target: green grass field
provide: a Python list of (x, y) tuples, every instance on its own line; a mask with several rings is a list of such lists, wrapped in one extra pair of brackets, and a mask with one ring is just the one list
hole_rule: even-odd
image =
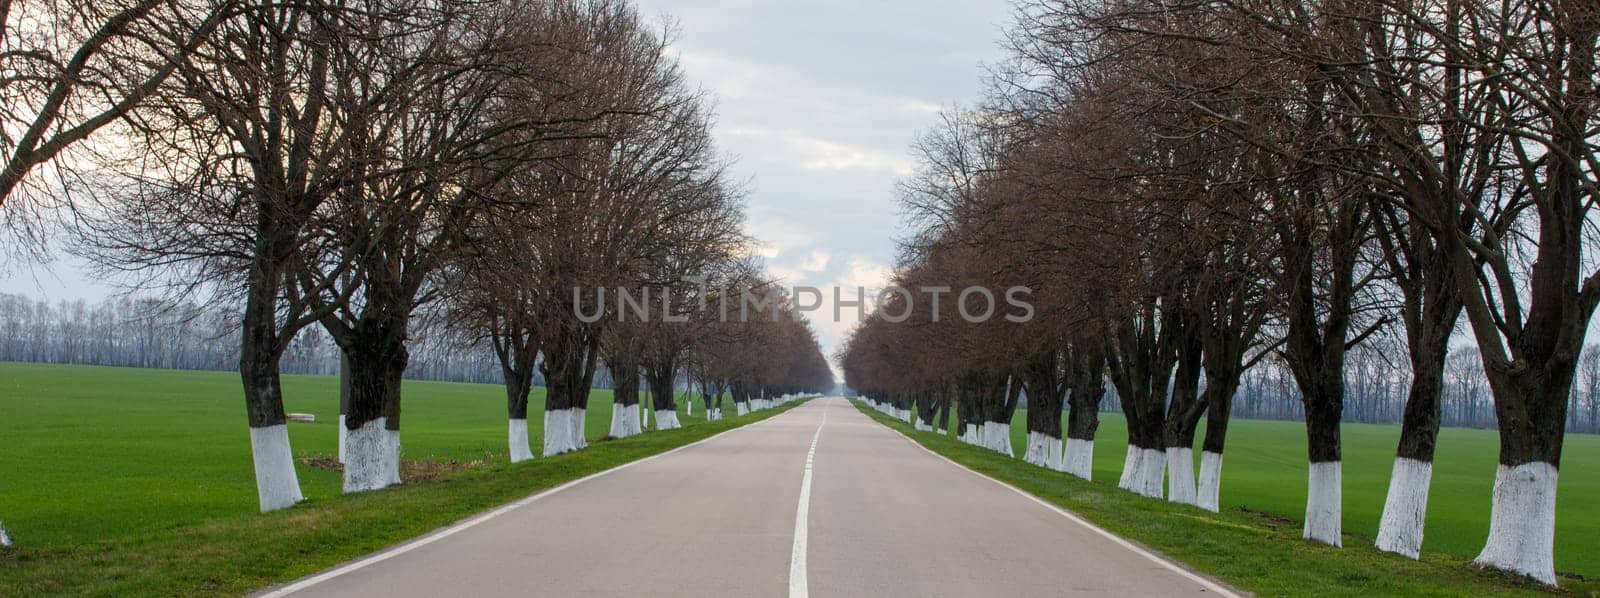
[[(146, 535), (167, 529), (255, 513), (257, 502), (240, 382), (234, 373), (0, 363), (0, 521), (22, 546), (55, 547)], [(413, 460), (504, 463), (507, 459), (505, 399), (502, 386), (409, 381), (404, 383), (403, 458)], [(317, 414), (317, 424), (290, 424), (292, 446), (298, 457), (337, 455), (337, 379), (330, 377), (286, 376), (283, 382), (287, 410)], [(299, 466), (301, 489), (311, 502), (340, 496), (340, 473)], [(587, 436), (592, 441), (608, 434), (611, 415), (610, 391), (595, 391), (587, 413)], [(537, 454), (542, 443), (543, 388), (530, 399), (529, 441)], [(679, 400), (679, 420), (686, 426), (705, 421), (698, 405), (692, 418)]]
[[(1305, 431), (1302, 423), (1234, 419), (1230, 424), (1224, 464), (1221, 500), (1223, 509), (1248, 509), (1303, 522), (1308, 477)], [(1487, 536), (1493, 479), (1497, 463), (1498, 437), (1494, 431), (1446, 428), (1439, 438), (1423, 548), (1469, 559), (1476, 556)], [(1559, 571), (1600, 579), (1600, 501), (1600, 436), (1570, 434), (1566, 437), (1557, 498), (1556, 566)], [(1343, 451), (1344, 532), (1363, 537), (1358, 541), (1370, 544), (1377, 534), (1400, 429), (1394, 425), (1346, 424), (1342, 427)], [(1095, 445), (1094, 480), (1117, 483), (1126, 451), (1126, 422), (1120, 414), (1103, 413)], [(1026, 412), (1020, 409), (1013, 418), (1012, 435), (1014, 450), (1019, 460), (1026, 448)]]
[(1344, 549), (1302, 540), (1299, 522), (1236, 508), (1224, 508), (1218, 513), (1141, 497), (1116, 488), (1116, 464), (1097, 458), (1109, 445), (1097, 445), (1096, 480), (1091, 482), (1024, 463), (988, 450), (962, 443), (948, 435), (919, 432), (858, 402), (856, 407), (875, 420), (908, 435), (915, 442), (966, 467), (1006, 483), (1073, 512), (1096, 525), (1155, 550), (1234, 587), (1262, 596), (1497, 596), (1600, 595), (1600, 581), (1567, 575), (1559, 579), (1563, 589), (1554, 592), (1530, 580), (1473, 566), (1467, 558), (1428, 549), (1420, 562), (1380, 552), (1356, 536), (1346, 535)]

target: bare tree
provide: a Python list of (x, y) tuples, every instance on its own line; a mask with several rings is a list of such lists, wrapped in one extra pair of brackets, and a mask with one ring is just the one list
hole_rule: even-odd
[[(355, 98), (333, 82), (358, 77), (372, 48), (353, 34), (355, 12), (311, 2), (269, 10), (251, 10), (225, 22), (183, 62), (169, 84), (129, 118), (146, 151), (117, 165), (133, 183), (127, 199), (107, 205), (104, 217), (91, 222), (86, 251), (110, 268), (139, 273), (152, 281), (178, 281), (182, 293), (210, 287), (223, 297), (243, 300), (240, 366), (262, 510), (283, 508), (301, 500), (288, 441), (279, 378), (279, 359), (299, 330), (321, 316), (287, 288), (313, 213), (348, 182), (351, 169), (338, 153), (353, 131), (339, 124), (365, 120), (356, 114), (395, 97), (411, 83), (404, 75), (389, 86), (369, 89), (374, 95)], [(234, 68), (249, 64), (266, 66), (259, 69)]]
[[(0, 206), (9, 206), (5, 220), (19, 231), (28, 234), (38, 210), (49, 208), (31, 200), (19, 206), (12, 200), (19, 189), (29, 189), (30, 173), (43, 164), (54, 163), (61, 168), (36, 186), (47, 186), (50, 178), (63, 183), (75, 169), (62, 153), (127, 114), (160, 89), (170, 76), (225, 22), (254, 7), (248, 3), (229, 0), (190, 2), (171, 0), (128, 0), (78, 3), (8, 1), (0, 5), (0, 35), (7, 57), (0, 69), (0, 169)], [(42, 201), (49, 194), (42, 191), (27, 199)]]

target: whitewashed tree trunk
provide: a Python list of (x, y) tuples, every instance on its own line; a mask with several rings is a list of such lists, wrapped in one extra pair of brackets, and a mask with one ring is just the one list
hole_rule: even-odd
[(1067, 473), (1085, 480), (1092, 480), (1094, 441), (1069, 438), (1065, 442), (1065, 448), (1063, 470)]
[(289, 507), (305, 499), (299, 486), (286, 424), (250, 429), (253, 461), (257, 483), (259, 506), (262, 513)]
[(1192, 505), (1197, 504), (1197, 492), (1192, 449), (1184, 447), (1167, 448), (1166, 457), (1166, 466), (1168, 478), (1168, 501), (1176, 503)]
[(747, 415), (749, 413), (749, 409), (747, 403), (743, 402), (736, 402), (736, 415), (741, 416)]
[(1143, 449), (1141, 459), (1140, 487), (1139, 492), (1144, 497), (1159, 499), (1163, 497), (1163, 485), (1166, 461), (1164, 452), (1156, 449)]
[(1427, 505), (1431, 482), (1432, 463), (1398, 456), (1394, 464), (1390, 483), (1376, 543), (1377, 549), (1418, 559), (1423, 540)]
[(1548, 585), (1556, 585), (1553, 557), (1553, 545), (1558, 469), (1550, 463), (1534, 462), (1515, 466), (1499, 465), (1493, 495), (1489, 537), (1483, 550), (1474, 562), (1479, 565), (1523, 575)]
[(983, 436), (982, 440), (985, 447), (996, 452), (1014, 458), (1014, 452), (1011, 444), (1008, 424), (1004, 422), (995, 422), (991, 421), (983, 424), (982, 432)]
[(681, 426), (675, 410), (655, 410), (656, 430), (670, 430), (680, 428)]
[(572, 450), (577, 450), (587, 447), (586, 436), (586, 409), (580, 408), (572, 408), (569, 422), (572, 427), (569, 437), (571, 442)]
[(0, 523), (0, 547), (9, 547), (13, 546), (13, 540), (4, 528), (3, 523)]
[(649, 417), (651, 410), (646, 408), (642, 402), (635, 405), (635, 407), (640, 424), (641, 434), (643, 430), (648, 429), (650, 424)]
[(1213, 512), (1218, 512), (1220, 508), (1220, 498), (1221, 474), (1223, 459), (1223, 454), (1203, 450), (1201, 460), (1201, 470), (1199, 479), (1197, 500), (1196, 504), (1201, 508)]
[(1137, 446), (1129, 444), (1127, 448), (1127, 452), (1118, 485), (1120, 489), (1135, 492), (1139, 491), (1138, 483), (1142, 465), (1142, 459), (1144, 452)]
[(386, 450), (390, 458), (386, 463), (386, 469), (389, 485), (398, 485), (402, 483), (400, 472), (401, 454), (401, 439), (399, 430), (389, 430), (385, 428), (385, 438), (388, 444)]
[(1043, 432), (1029, 431), (1027, 446), (1025, 452), (1024, 461), (1037, 466), (1057, 471), (1063, 470), (1062, 453), (1062, 440)]
[(640, 434), (642, 430), (639, 420), (640, 409), (636, 405), (626, 406), (619, 405), (613, 409), (609, 435), (615, 438), (624, 438)]
[(398, 483), (399, 454), (398, 435), (386, 429), (386, 418), (382, 417), (364, 423), (360, 428), (347, 432), (347, 461), (345, 465), (343, 480), (343, 492), (350, 493), (377, 490)]
[(533, 457), (530, 446), (527, 428), (527, 419), (508, 419), (508, 442), (510, 461), (516, 463), (532, 459)]
[(1304, 535), (1305, 539), (1335, 546), (1342, 546), (1342, 461), (1310, 463), (1309, 472), (1308, 494)]
[(573, 409), (546, 409), (544, 420), (544, 433), (543, 452), (544, 456), (551, 456), (569, 452), (575, 449), (571, 436), (573, 430), (572, 423)]

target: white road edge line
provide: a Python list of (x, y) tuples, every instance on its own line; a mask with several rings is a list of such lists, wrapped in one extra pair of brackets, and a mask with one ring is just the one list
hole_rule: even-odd
[[(962, 470), (1006, 488), (1067, 519), (1085, 527), (1125, 548), (1154, 562), (1223, 596), (1233, 598), (1244, 598), (1241, 594), (1184, 568), (1161, 556), (1157, 555), (1066, 510), (1012, 485), (967, 467), (925, 447), (903, 432), (887, 425), (882, 426), (896, 433), (914, 446)], [(882, 424), (868, 416), (869, 420)]]
[(806, 458), (796, 516), (790, 566), (789, 585), (789, 598), (809, 598), (807, 573), (807, 541), (809, 508), (815, 455), (820, 435), (827, 421), (827, 410), (830, 403), (825, 402), (820, 423), (814, 435)]
[(335, 568), (263, 593), (253, 594), (259, 598), (281, 598), (343, 575), (412, 551), (480, 524), (504, 514), (580, 484), (714, 440), (725, 434), (755, 427), (773, 420), (776, 416), (723, 431), (711, 436), (670, 450), (633, 461), (553, 487), (408, 542)]

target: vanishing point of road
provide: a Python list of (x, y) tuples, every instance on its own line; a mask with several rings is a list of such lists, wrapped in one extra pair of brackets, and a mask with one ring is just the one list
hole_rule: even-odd
[(1077, 519), (1073, 515), (947, 461), (861, 414), (842, 398), (817, 399), (761, 422), (735, 429), (695, 444), (540, 493), (421, 538), (267, 592), (268, 596), (841, 596), (865, 596), (1232, 595), (1230, 590)]

